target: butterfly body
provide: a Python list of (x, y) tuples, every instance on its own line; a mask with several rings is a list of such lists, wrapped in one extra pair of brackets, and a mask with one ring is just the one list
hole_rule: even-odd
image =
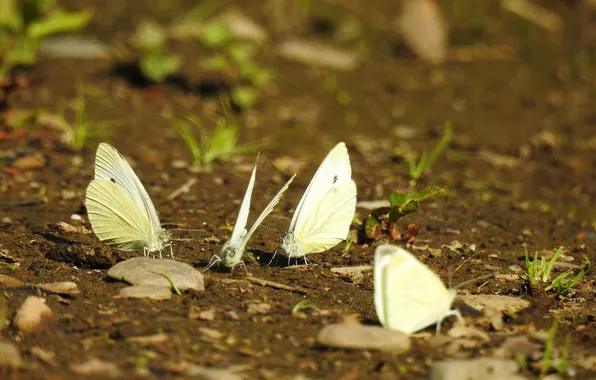
[(208, 267), (218, 262), (220, 262), (227, 267), (232, 269), (237, 265), (243, 265), (241, 258), (246, 249), (247, 244), (250, 238), (256, 229), (271, 212), (278, 202), (293, 180), (294, 176), (290, 178), (282, 188), (278, 192), (257, 218), (249, 230), (246, 229), (250, 207), (251, 199), (255, 181), (258, 158), (257, 156), (245, 195), (242, 202), (236, 223), (233, 229), (230, 239), (223, 245), (219, 255), (214, 255)]

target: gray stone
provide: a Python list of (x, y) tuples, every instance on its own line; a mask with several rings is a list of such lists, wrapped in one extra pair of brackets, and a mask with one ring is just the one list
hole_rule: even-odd
[(18, 348), (12, 343), (4, 341), (0, 341), (0, 367), (18, 367), (22, 365), (22, 359)]
[(132, 298), (148, 298), (156, 300), (161, 300), (170, 299), (172, 295), (171, 289), (160, 285), (136, 285), (123, 288), (120, 290), (119, 295), (123, 297)]
[(409, 336), (401, 332), (375, 326), (370, 326), (351, 324), (331, 324), (324, 327), (319, 333), (317, 339), (318, 343), (327, 346), (339, 348), (381, 350), (396, 353), (403, 353), (409, 350), (411, 345)]
[(176, 287), (181, 291), (188, 289), (192, 289), (198, 291), (204, 291), (204, 282), (202, 274), (191, 266), (185, 263), (169, 259), (161, 259), (142, 257), (135, 257), (117, 264), (108, 270), (108, 276), (118, 280), (122, 280), (134, 285), (159, 285), (164, 287), (171, 288), (170, 282), (166, 278), (166, 276), (170, 278)]
[(530, 306), (530, 302), (521, 298), (517, 297), (498, 295), (488, 295), (464, 295), (458, 296), (458, 299), (475, 308), (481, 311), (487, 306), (491, 307), (502, 312), (515, 313), (520, 311)]
[(108, 45), (96, 39), (74, 35), (70, 35), (45, 39), (40, 43), (39, 49), (40, 53), (48, 57), (56, 58), (77, 59), (107, 59), (111, 57), (111, 51)]
[(35, 285), (36, 287), (47, 292), (52, 293), (66, 295), (76, 295), (80, 293), (78, 289), (77, 284), (73, 282), (56, 282), (52, 283), (40, 284)]
[(517, 374), (519, 367), (515, 360), (509, 360), (494, 358), (478, 358), (469, 360), (461, 359), (454, 359), (441, 361), (433, 363), (430, 373), (430, 380), (459, 380), (463, 379), (470, 380), (524, 380), (527, 378)]

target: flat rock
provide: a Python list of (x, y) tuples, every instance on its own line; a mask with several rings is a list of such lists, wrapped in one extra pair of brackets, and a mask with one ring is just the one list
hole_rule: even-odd
[(148, 298), (156, 300), (164, 300), (172, 298), (172, 292), (170, 288), (159, 285), (133, 285), (121, 289), (119, 293), (120, 296), (130, 298)]
[(172, 286), (165, 276), (169, 277), (180, 291), (191, 289), (198, 291), (204, 291), (204, 282), (202, 274), (191, 266), (185, 263), (169, 259), (161, 259), (142, 257), (136, 257), (118, 263), (108, 270), (108, 276), (118, 280), (122, 280), (134, 285), (159, 285), (168, 289)]
[(282, 42), (278, 49), (278, 53), (283, 57), (289, 60), (301, 63), (310, 66), (317, 66), (342, 71), (351, 71), (357, 67), (359, 59), (357, 54), (347, 51), (339, 49), (331, 45), (328, 45), (295, 39)]
[(0, 285), (2, 285), (2, 287), (11, 288), (15, 288), (23, 286), (27, 285), (26, 284), (20, 280), (10, 276), (0, 274)]
[(387, 329), (381, 327), (350, 324), (331, 324), (324, 327), (319, 333), (317, 339), (318, 343), (327, 346), (339, 348), (356, 349), (366, 349), (387, 351), (395, 353), (400, 353), (407, 352), (411, 347), (410, 339), (407, 335), (401, 332)]
[(73, 282), (56, 282), (52, 283), (48, 283), (35, 285), (36, 287), (45, 291), (51, 293), (66, 295), (75, 295), (80, 293), (78, 289), (77, 284)]
[(99, 40), (92, 38), (74, 35), (63, 36), (45, 39), (39, 44), (39, 52), (47, 57), (73, 59), (107, 59), (111, 57), (111, 52), (109, 46)]
[(22, 365), (22, 359), (18, 348), (12, 343), (4, 341), (0, 341), (0, 367), (18, 367)]
[(74, 364), (70, 366), (71, 370), (75, 373), (82, 376), (101, 376), (101, 378), (115, 378), (121, 376), (121, 371), (114, 363), (108, 362), (97, 358), (93, 358), (85, 362), (78, 364)]
[(478, 310), (482, 311), (484, 307), (489, 306), (499, 311), (504, 312), (515, 313), (530, 306), (530, 302), (521, 298), (501, 295), (462, 295), (457, 298)]
[(372, 271), (372, 266), (366, 265), (362, 266), (342, 267), (335, 267), (330, 269), (330, 271), (337, 274), (341, 277), (345, 278), (358, 285), (365, 277), (364, 272)]
[(29, 296), (20, 307), (15, 316), (13, 321), (14, 325), (22, 331), (28, 333), (42, 330), (47, 325), (55, 321), (53, 311), (45, 304), (45, 299), (33, 296)]
[(527, 378), (517, 374), (519, 367), (515, 360), (510, 360), (494, 358), (478, 358), (469, 360), (461, 359), (453, 359), (436, 362), (431, 366), (430, 377), (431, 380), (460, 380), (464, 379), (469, 380), (525, 380)]

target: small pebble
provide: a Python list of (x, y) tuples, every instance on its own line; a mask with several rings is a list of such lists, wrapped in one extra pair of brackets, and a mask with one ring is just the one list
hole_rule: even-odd
[(13, 322), (16, 327), (22, 331), (28, 333), (42, 330), (45, 326), (54, 322), (54, 315), (51, 309), (46, 304), (44, 299), (30, 295), (21, 306), (14, 318)]

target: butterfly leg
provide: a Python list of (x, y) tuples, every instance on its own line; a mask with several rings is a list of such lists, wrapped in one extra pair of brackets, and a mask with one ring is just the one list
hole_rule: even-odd
[(149, 255), (148, 249), (145, 247), (144, 246), (143, 251), (144, 257), (148, 257)]
[(167, 246), (169, 246), (170, 250), (170, 254), (172, 259), (175, 260), (174, 256), (173, 255), (173, 248), (171, 243), (168, 243)]
[(246, 274), (248, 275), (248, 271), (244, 262), (242, 261), (241, 261), (232, 266), (230, 273), (233, 273), (233, 271), (236, 266), (240, 266), (244, 269)]
[(221, 262), (221, 258), (217, 255), (213, 255), (208, 264), (205, 268), (204, 271), (205, 271), (209, 270), (212, 266), (219, 262)]
[(269, 263), (267, 264), (268, 266), (271, 265), (271, 264), (276, 256), (277, 252), (277, 248), (274, 252), (274, 253)]
[(454, 309), (449, 312), (449, 315), (451, 315), (455, 316), (460, 323), (465, 324), (465, 322), (461, 313), (458, 309)]

